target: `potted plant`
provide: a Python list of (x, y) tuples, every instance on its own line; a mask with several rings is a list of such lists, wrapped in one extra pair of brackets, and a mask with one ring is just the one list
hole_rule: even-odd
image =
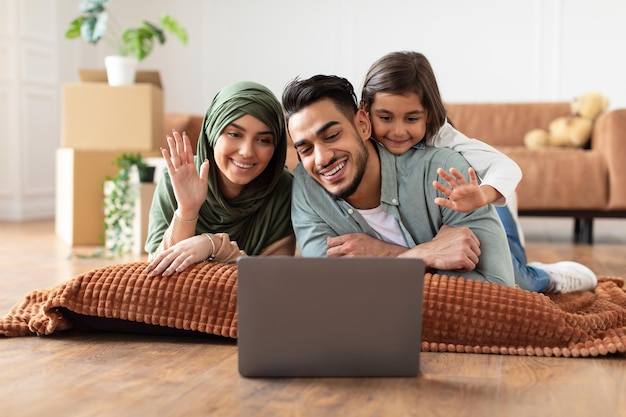
[[(147, 57), (152, 52), (155, 42), (163, 45), (166, 41), (166, 32), (173, 34), (186, 46), (188, 38), (186, 30), (171, 15), (165, 14), (160, 18), (159, 23), (154, 23), (143, 20), (138, 27), (122, 30), (105, 7), (109, 0), (81, 0), (78, 7), (81, 14), (71, 22), (65, 34), (66, 39), (81, 38), (91, 44), (96, 44), (103, 39), (112, 45), (119, 55), (105, 57), (105, 64), (110, 85), (132, 84), (134, 81), (137, 63)], [(121, 74), (114, 73), (116, 68), (121, 68)]]
[(104, 184), (104, 248), (114, 256), (123, 255), (132, 251), (135, 238), (134, 234), (135, 204), (139, 194), (139, 188), (142, 175), (150, 168), (143, 159), (140, 153), (122, 153), (113, 163), (121, 169), (115, 177), (108, 177)]
[(132, 181), (133, 166), (137, 170), (138, 178), (140, 182), (152, 182), (153, 180), (154, 171), (155, 167), (146, 164), (141, 154), (139, 153), (123, 153), (115, 159), (114, 164), (120, 169), (120, 173), (118, 174), (118, 178), (125, 178), (127, 177)]

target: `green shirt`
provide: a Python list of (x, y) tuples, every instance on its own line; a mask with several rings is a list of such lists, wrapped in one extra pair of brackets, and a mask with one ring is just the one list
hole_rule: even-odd
[[(426, 146), (420, 143), (401, 155), (392, 154), (376, 141), (372, 141), (377, 149), (380, 158), (382, 179), (381, 206), (389, 214), (397, 219), (408, 248), (433, 240), (442, 225), (469, 227), (481, 242), (481, 256), (475, 270), (467, 272), (449, 271), (436, 271), (441, 274), (459, 276), (514, 287), (513, 265), (505, 232), (494, 208), (489, 204), (470, 213), (462, 213), (442, 207), (433, 202), (436, 197), (446, 197), (431, 186), (434, 180), (442, 181), (435, 171), (440, 167), (447, 171), (453, 166), (461, 172), (467, 172), (469, 165), (460, 154), (449, 149)], [(364, 233), (376, 238), (375, 232), (356, 209), (343, 199), (336, 199), (307, 174), (302, 166), (298, 165), (295, 170), (292, 200), (292, 221), (302, 256), (315, 257), (326, 256), (327, 247), (326, 237), (355, 233)]]

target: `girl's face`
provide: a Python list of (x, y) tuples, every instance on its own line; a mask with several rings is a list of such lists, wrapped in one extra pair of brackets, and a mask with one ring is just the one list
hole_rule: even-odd
[(267, 125), (256, 118), (248, 114), (237, 119), (227, 126), (217, 140), (214, 147), (214, 157), (218, 170), (218, 182), (220, 190), (228, 200), (239, 195), (245, 186), (261, 174), (270, 162), (275, 149), (273, 132)]
[(382, 144), (391, 152), (395, 154), (402, 154), (423, 139), (425, 135), (428, 115), (417, 94), (411, 92), (402, 94), (376, 93), (372, 104), (368, 110), (368, 114), (372, 123), (373, 137)]

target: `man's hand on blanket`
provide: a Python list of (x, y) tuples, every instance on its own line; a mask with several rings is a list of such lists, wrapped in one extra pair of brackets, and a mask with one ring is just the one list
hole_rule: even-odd
[(394, 257), (405, 251), (407, 248), (385, 242), (379, 239), (374, 238), (363, 233), (355, 233), (332, 237), (327, 237), (327, 257), (341, 257), (346, 256), (350, 257), (365, 256), (373, 256)]
[(150, 262), (145, 271), (152, 276), (169, 276), (173, 274), (184, 270), (194, 264), (202, 262), (212, 255), (214, 248), (212, 247), (209, 239), (202, 235), (197, 235), (183, 240), (164, 250), (160, 253)]
[(417, 257), (423, 259), (427, 267), (438, 270), (459, 271), (471, 271), (475, 269), (479, 261), (479, 257), (481, 253), (479, 240), (473, 232), (467, 227), (455, 227), (447, 225), (443, 225), (437, 234), (431, 241), (419, 244), (404, 253), (399, 257)]

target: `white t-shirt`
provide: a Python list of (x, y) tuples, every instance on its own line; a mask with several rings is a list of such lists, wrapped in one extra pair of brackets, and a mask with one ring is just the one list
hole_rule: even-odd
[(385, 212), (380, 205), (377, 207), (372, 209), (358, 210), (359, 212), (367, 222), (377, 233), (379, 238), (385, 242), (407, 247), (406, 241), (403, 236), (397, 221), (394, 217)]

